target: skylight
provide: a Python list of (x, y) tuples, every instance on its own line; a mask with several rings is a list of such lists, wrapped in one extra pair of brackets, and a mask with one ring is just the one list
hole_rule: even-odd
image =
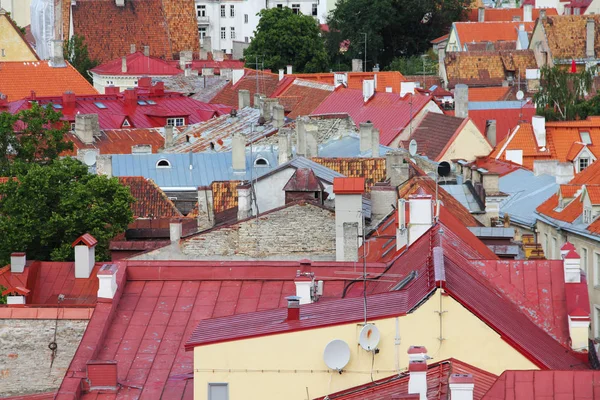
[(589, 145), (592, 143), (591, 140), (590, 133), (587, 131), (581, 131), (580, 134), (581, 140), (584, 144)]
[(148, 100), (146, 101), (148, 105), (156, 105), (157, 103), (153, 100)]
[(147, 105), (147, 102), (143, 100), (139, 100), (137, 101), (138, 105)]
[(107, 109), (107, 107), (101, 102), (94, 102), (95, 106), (100, 109)]
[(62, 109), (63, 107), (62, 105), (58, 104), (52, 104), (52, 107), (56, 109)]

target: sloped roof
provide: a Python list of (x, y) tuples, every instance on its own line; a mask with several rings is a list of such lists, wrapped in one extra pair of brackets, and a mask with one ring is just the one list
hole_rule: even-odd
[(334, 90), (334, 86), (317, 82), (306, 81), (297, 78), (290, 86), (277, 96), (280, 104), (284, 106), (285, 111), (289, 112), (288, 117), (294, 119), (298, 117), (310, 115), (328, 96), (332, 94)]
[(468, 95), (468, 99), (470, 102), (489, 101), (497, 101), (506, 100), (509, 94), (510, 94), (511, 88), (507, 86), (508, 87), (477, 87), (469, 88)]
[(300, 191), (315, 192), (324, 190), (322, 183), (317, 178), (312, 170), (308, 168), (298, 168), (290, 178), (286, 184), (283, 188), (284, 191), (291, 191), (295, 192)]
[(380, 129), (380, 144), (389, 145), (397, 136), (432, 98), (428, 96), (418, 94), (414, 95), (409, 94), (402, 97), (394, 93), (377, 92), (365, 103), (362, 90), (339, 88), (328, 97), (313, 111), (312, 115), (335, 114), (348, 114), (357, 126), (362, 122), (371, 121), (376, 129)]
[(164, 145), (164, 136), (161, 134), (162, 128), (136, 128), (134, 129), (108, 129), (100, 131), (100, 135), (94, 137), (94, 143), (90, 144), (83, 143), (76, 134), (70, 132), (65, 135), (65, 139), (73, 143), (73, 150), (64, 151), (60, 156), (77, 155), (77, 150), (92, 149), (97, 149), (100, 154), (131, 154), (133, 145), (152, 145), (152, 153), (157, 153)]
[(143, 52), (139, 51), (126, 55), (127, 72), (122, 72), (122, 58), (120, 57), (97, 66), (90, 71), (100, 75), (121, 75), (168, 76), (182, 74), (182, 70), (159, 58), (150, 56), (145, 56)]
[(151, 179), (147, 179), (143, 177), (126, 177), (122, 176), (118, 178), (121, 184), (128, 187), (132, 195), (136, 200), (131, 206), (135, 218), (154, 218), (179, 217), (183, 216), (167, 196)]
[(498, 160), (488, 156), (484, 157), (478, 157), (473, 161), (467, 164), (467, 166), (473, 166), (476, 168), (482, 168), (486, 170), (490, 173), (499, 175), (500, 178), (511, 173), (518, 170), (522, 170), (522, 166), (513, 162), (504, 160)]
[[(129, 0), (121, 7), (117, 6), (114, 0), (79, 0), (71, 7), (74, 33), (85, 38), (91, 58), (104, 62), (116, 59), (129, 53), (131, 44), (135, 44), (140, 48), (145, 45), (149, 46), (151, 55), (168, 59), (172, 59), (174, 54), (184, 50), (199, 53), (199, 44), (194, 4), (194, 0)], [(63, 21), (68, 27), (69, 15), (69, 2), (63, 2), (67, 13), (63, 13)]]
[[(523, 7), (519, 8), (486, 8), (484, 20), (489, 22), (512, 21), (514, 17), (519, 17), (521, 22), (524, 20), (523, 11)], [(540, 10), (545, 10), (547, 16), (559, 15), (555, 8), (533, 8), (532, 15), (533, 22), (539, 18)], [(474, 22), (478, 21), (478, 8), (474, 8), (468, 11), (468, 20)]]
[[(376, 91), (385, 93), (387, 88), (391, 88), (392, 93), (400, 94), (400, 83), (408, 80), (398, 71), (382, 71), (380, 72), (342, 72), (347, 75), (347, 87), (351, 89), (357, 89), (362, 90), (364, 80), (371, 80), (376, 79), (377, 81)], [(291, 76), (299, 79), (319, 82), (330, 85), (335, 85), (334, 73), (315, 73), (311, 74), (295, 74)]]
[(37, 96), (61, 96), (64, 92), (71, 91), (78, 95), (93, 95), (98, 93), (96, 89), (74, 68), (68, 62), (66, 67), (59, 68), (50, 66), (48, 61), (42, 60), (43, 61), (25, 62), (0, 62), (0, 92), (8, 97), (8, 101), (14, 101), (26, 98), (30, 96), (33, 90)]
[(505, 21), (500, 22), (454, 22), (453, 25), (458, 35), (459, 43), (463, 45), (470, 42), (486, 42), (509, 41), (516, 41), (519, 27), (523, 23), (526, 32), (532, 32), (535, 22)]
[(541, 22), (545, 31), (551, 56), (555, 59), (573, 59), (586, 58), (586, 24), (588, 19), (593, 19), (595, 22), (594, 54), (597, 59), (600, 55), (600, 15), (557, 15), (555, 16), (550, 16)]
[(273, 74), (269, 72), (250, 70), (247, 69), (243, 77), (234, 85), (232, 81), (229, 83), (209, 102), (213, 104), (223, 104), (237, 109), (239, 105), (239, 101), (238, 94), (239, 90), (248, 90), (250, 93), (250, 104), (254, 107), (254, 94), (257, 93), (257, 85), (258, 87), (258, 93), (270, 97), (279, 85), (279, 78), (277, 74)]
[(443, 156), (443, 151), (450, 145), (454, 139), (462, 130), (468, 121), (468, 118), (461, 118), (434, 113), (427, 113), (416, 128), (414, 129), (410, 140), (416, 140), (419, 145), (419, 153), (427, 156), (430, 160), (439, 161), (439, 157)]
[(365, 177), (365, 191), (370, 192), (371, 187), (377, 182), (385, 181), (386, 175), (386, 158), (330, 158), (316, 157), (311, 160), (339, 173), (347, 177)]
[(558, 209), (559, 201), (558, 195), (555, 194), (539, 206), (536, 210), (539, 213), (564, 222), (572, 223), (583, 213), (583, 200), (581, 195), (569, 202), (567, 206), (561, 209)]

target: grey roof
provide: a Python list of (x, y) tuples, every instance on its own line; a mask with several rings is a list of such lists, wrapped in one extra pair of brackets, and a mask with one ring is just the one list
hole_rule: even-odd
[(508, 215), (512, 221), (529, 226), (534, 226), (536, 219), (535, 211), (538, 206), (545, 201), (556, 192), (559, 186), (554, 177), (547, 175), (536, 176), (530, 171), (524, 169), (520, 169), (499, 178), (499, 190), (509, 195), (500, 204), (500, 216)]
[(514, 238), (514, 228), (494, 227), (467, 227), (475, 236), (479, 237), (492, 238), (492, 237), (497, 238)]
[[(360, 139), (358, 135), (352, 133), (338, 138), (334, 138), (319, 146), (318, 153), (319, 157), (371, 157), (371, 149), (363, 153), (360, 152)], [(388, 151), (392, 151), (394, 149), (380, 144), (379, 151), (381, 157), (385, 155)]]
[[(246, 173), (233, 171), (231, 152), (214, 153), (197, 153), (175, 154), (164, 153), (154, 154), (125, 154), (112, 156), (112, 172), (114, 176), (141, 176), (152, 179), (160, 188), (195, 188), (209, 185), (214, 181), (239, 180), (246, 180), (260, 176), (273, 170), (277, 165), (277, 152), (266, 149), (253, 149), (252, 154), (248, 148), (246, 154)], [(268, 166), (252, 167), (254, 162), (259, 158), (263, 158), (268, 162)], [(166, 160), (171, 164), (171, 168), (158, 168), (157, 163), (161, 160)]]
[(442, 185), (443, 189), (445, 190), (457, 200), (466, 208), (472, 213), (477, 212), (481, 212), (483, 211), (474, 196), (466, 185), (459, 184), (449, 185)]
[(483, 101), (481, 102), (469, 102), (469, 110), (488, 110), (511, 109), (519, 109), (527, 104), (526, 102), (516, 101)]

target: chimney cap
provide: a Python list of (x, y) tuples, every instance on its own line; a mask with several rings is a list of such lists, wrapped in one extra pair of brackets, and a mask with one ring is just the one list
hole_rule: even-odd
[(87, 233), (85, 233), (85, 234), (76, 239), (72, 244), (72, 248), (78, 245), (84, 245), (88, 247), (94, 247), (98, 242), (91, 234)]
[(472, 384), (474, 383), (474, 379), (472, 374), (462, 374), (456, 373), (450, 375), (449, 382), (451, 384)]
[(416, 354), (427, 353), (427, 348), (424, 346), (410, 346), (407, 352), (407, 354)]
[(423, 360), (411, 360), (409, 363), (409, 372), (423, 372), (427, 371), (427, 363)]
[(570, 250), (569, 253), (566, 254), (565, 259), (579, 259), (581, 258), (579, 254), (574, 250)]
[(568, 250), (569, 251), (573, 250), (574, 251), (576, 250), (575, 246), (571, 243), (570, 242), (566, 242), (561, 248), (561, 250), (566, 251)]
[(335, 194), (360, 194), (364, 193), (365, 189), (365, 177), (356, 177), (352, 178), (344, 177), (335, 177), (333, 184), (333, 190)]

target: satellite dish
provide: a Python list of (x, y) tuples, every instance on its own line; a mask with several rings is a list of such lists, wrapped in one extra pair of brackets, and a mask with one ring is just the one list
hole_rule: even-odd
[(524, 94), (523, 91), (519, 90), (516, 94), (517, 101), (518, 99), (519, 101), (523, 99), (524, 98)]
[(92, 152), (87, 152), (84, 154), (83, 161), (87, 166), (92, 166), (96, 164), (96, 154)]
[(437, 168), (438, 176), (445, 177), (449, 176), (451, 171), (451, 167), (449, 163), (445, 161), (443, 161), (439, 163)]
[(335, 339), (328, 343), (324, 349), (323, 358), (325, 363), (329, 368), (337, 371), (341, 373), (343, 369), (348, 363), (350, 359), (350, 349), (348, 345), (345, 341), (339, 339)]
[(411, 156), (415, 156), (417, 152), (417, 144), (416, 140), (412, 139), (409, 144), (409, 153)]
[(377, 347), (379, 343), (380, 339), (380, 333), (378, 329), (375, 325), (371, 324), (366, 324), (361, 330), (359, 337), (359, 345), (365, 350), (370, 351), (374, 351)]

